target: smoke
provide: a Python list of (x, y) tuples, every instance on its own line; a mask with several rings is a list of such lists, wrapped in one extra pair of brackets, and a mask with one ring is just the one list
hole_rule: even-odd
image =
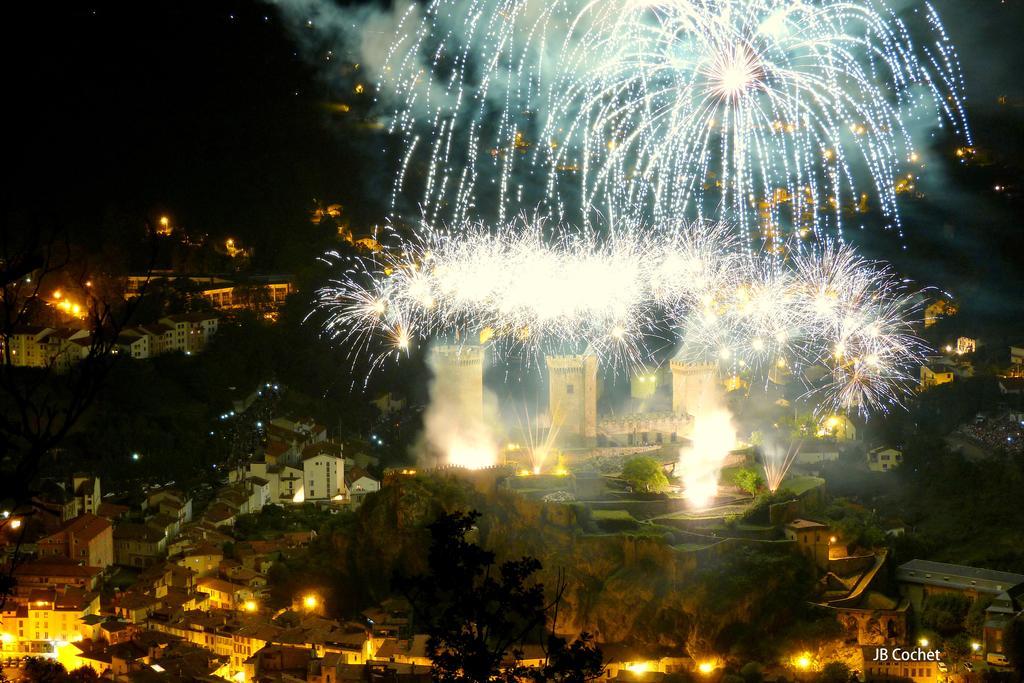
[(494, 466), (498, 463), (498, 449), (489, 417), (496, 414), (496, 400), (492, 393), (484, 390), (482, 379), (482, 350), (478, 347), (458, 347), (435, 345), (428, 355), (427, 363), (433, 375), (429, 390), (430, 402), (424, 415), (424, 433), (416, 449), (417, 458), (424, 464), (436, 464), (476, 469)]
[(736, 443), (736, 430), (731, 412), (724, 404), (721, 387), (716, 383), (704, 390), (699, 406), (695, 410), (693, 431), (690, 437), (691, 445), (680, 449), (679, 469), (689, 505), (698, 509), (707, 508), (717, 495), (720, 473), (726, 459)]

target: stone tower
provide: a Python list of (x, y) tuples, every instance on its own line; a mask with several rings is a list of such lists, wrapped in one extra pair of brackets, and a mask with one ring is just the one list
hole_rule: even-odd
[(570, 439), (589, 445), (596, 441), (598, 387), (597, 386), (597, 357), (592, 355), (546, 356), (549, 386), (549, 411), (553, 428), (559, 429), (559, 434)]
[(672, 409), (674, 413), (682, 415), (687, 414), (694, 415), (708, 402), (712, 401), (717, 379), (717, 366), (713, 364), (694, 364), (679, 360), (672, 360), (670, 364), (672, 373)]
[(472, 420), (474, 424), (480, 424), (483, 419), (483, 347), (471, 346), (441, 345), (432, 347), (428, 363), (434, 374), (434, 383), (431, 396), (443, 396), (448, 406), (455, 408), (463, 419)]

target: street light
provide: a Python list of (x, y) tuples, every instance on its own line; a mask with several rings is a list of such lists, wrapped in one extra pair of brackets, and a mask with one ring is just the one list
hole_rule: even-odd
[(309, 594), (303, 597), (303, 606), (308, 610), (312, 610), (316, 608), (318, 604), (317, 595)]
[(925, 648), (929, 646), (929, 641), (927, 638), (923, 637), (919, 639), (918, 643), (920, 647)]

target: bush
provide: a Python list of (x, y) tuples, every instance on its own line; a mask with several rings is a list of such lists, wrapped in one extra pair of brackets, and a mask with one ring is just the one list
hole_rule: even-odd
[(668, 487), (669, 483), (659, 462), (650, 456), (638, 456), (626, 461), (621, 474), (622, 478), (630, 484), (635, 491), (656, 492), (664, 491)]

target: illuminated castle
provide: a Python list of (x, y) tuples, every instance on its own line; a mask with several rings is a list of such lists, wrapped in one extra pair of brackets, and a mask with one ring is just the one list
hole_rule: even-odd
[(433, 347), (430, 352), (429, 364), (434, 373), (435, 391), (438, 395), (449, 397), (458, 402), (457, 413), (465, 419), (480, 423), (483, 419), (483, 348), (478, 346), (441, 345)]
[(593, 444), (597, 436), (597, 404), (598, 394), (597, 371), (597, 358), (593, 355), (546, 356), (549, 382), (549, 412), (553, 427), (557, 425), (560, 433), (564, 436), (584, 444)]
[(713, 364), (693, 364), (681, 360), (673, 359), (670, 363), (672, 375), (672, 412), (679, 415), (696, 414), (706, 402), (711, 400), (717, 381), (717, 366)]

